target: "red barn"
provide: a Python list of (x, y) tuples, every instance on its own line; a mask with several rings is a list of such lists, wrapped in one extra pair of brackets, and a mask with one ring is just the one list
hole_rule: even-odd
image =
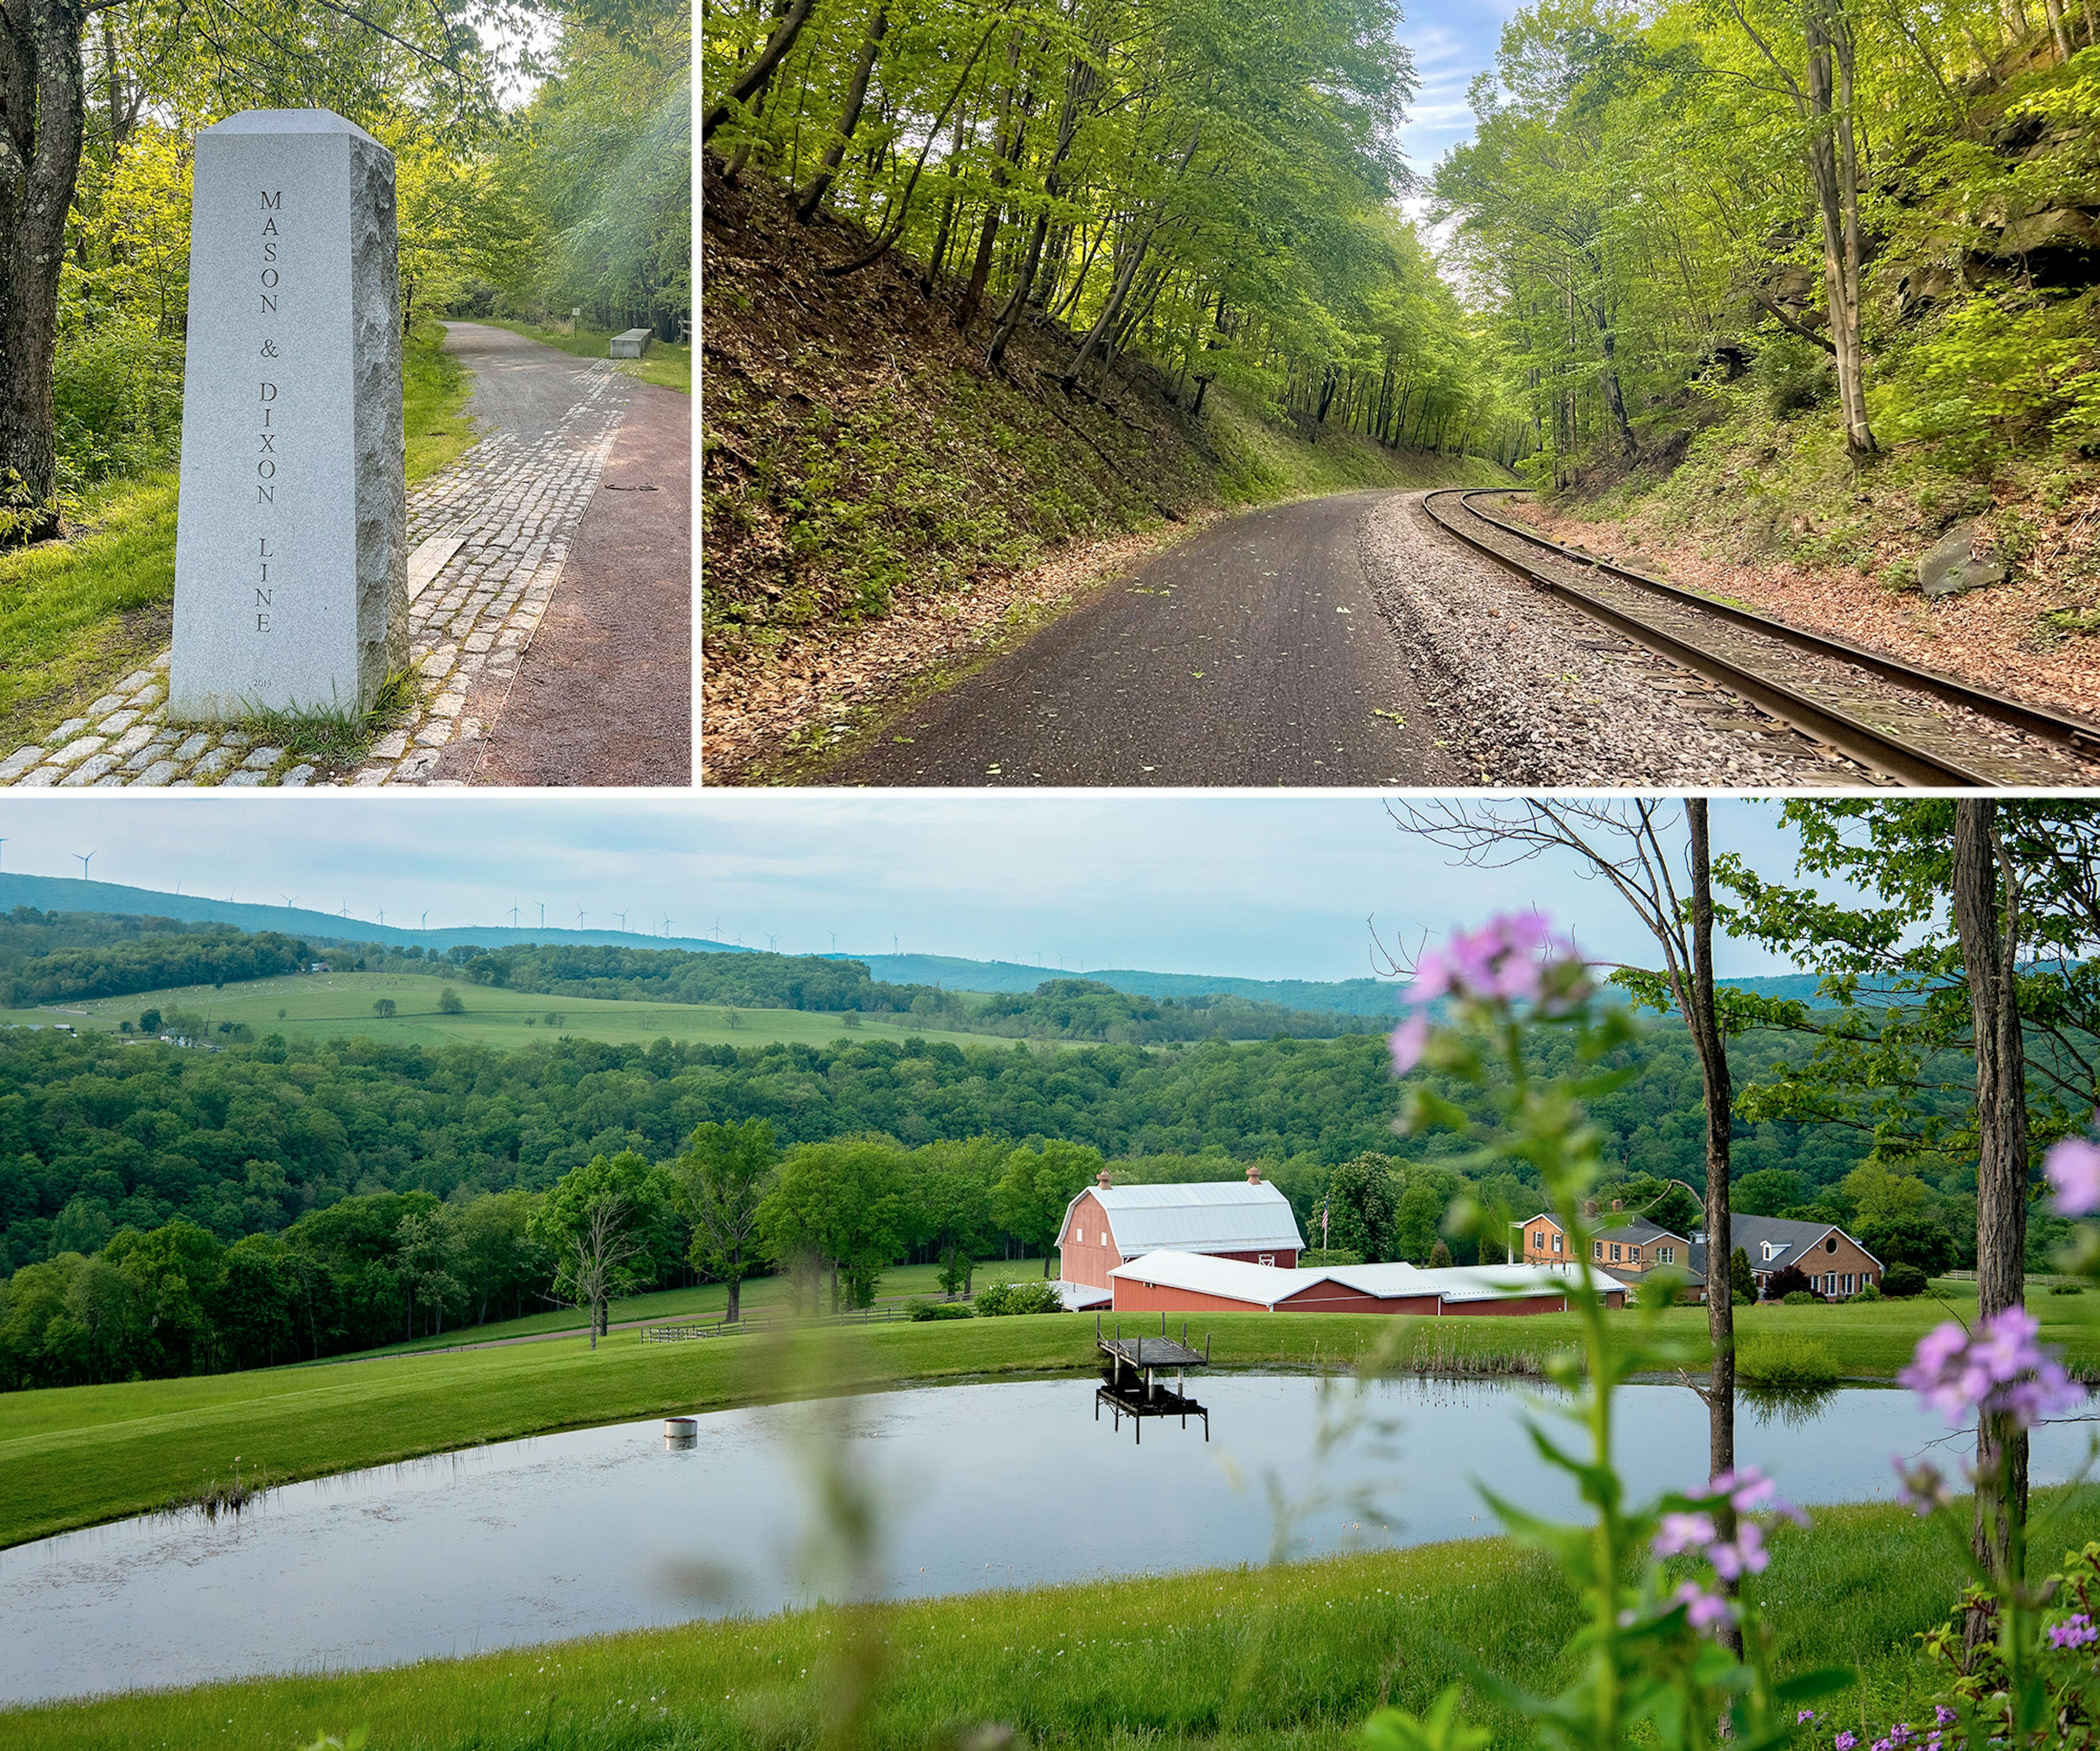
[(1197, 1254), (1287, 1271), (1295, 1268), (1304, 1242), (1289, 1201), (1277, 1188), (1262, 1181), (1259, 1167), (1247, 1170), (1246, 1180), (1115, 1187), (1105, 1170), (1096, 1184), (1070, 1200), (1060, 1231), (1061, 1280), (1104, 1290), (1111, 1288), (1111, 1272), (1129, 1260), (1159, 1253)]

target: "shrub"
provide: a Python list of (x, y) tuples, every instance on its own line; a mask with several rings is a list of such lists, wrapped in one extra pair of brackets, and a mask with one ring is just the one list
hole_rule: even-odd
[(1852, 1302), (1877, 1302), (1882, 1298), (1882, 1293), (1874, 1284), (1869, 1282), (1862, 1286), (1850, 1299)]
[(1883, 1275), (1882, 1293), (1889, 1298), (1906, 1298), (1922, 1293), (1928, 1286), (1929, 1280), (1926, 1272), (1915, 1265), (1907, 1262), (1896, 1262), (1889, 1266)]
[(977, 1294), (974, 1305), (977, 1315), (986, 1317), (1063, 1312), (1063, 1299), (1054, 1285), (1046, 1281), (1020, 1284), (995, 1284)]
[(1804, 1290), (1790, 1290), (1781, 1298), (1784, 1304), (1794, 1306), (1818, 1305), (1821, 1298), (1811, 1291)]
[(973, 1308), (966, 1302), (944, 1302), (918, 1298), (908, 1303), (909, 1317), (915, 1321), (963, 1319), (973, 1316)]
[(152, 324), (116, 321), (61, 339), (54, 363), (53, 387), (59, 469), (62, 491), (75, 492), (106, 479), (134, 474), (173, 461), (179, 435), (182, 400), (183, 349), (182, 342), (161, 338)]
[[(2049, 1292), (2052, 1295), (2066, 1296), (2078, 1295), (2083, 1293), (2083, 1285), (2076, 1283), (2062, 1283), (2052, 1285)], [(1885, 1278), (1884, 1287), (1886, 1293), (1895, 1293), (1887, 1288), (1887, 1279)]]
[(1737, 1370), (1740, 1378), (1759, 1385), (1798, 1387), (1828, 1386), (1838, 1383), (1841, 1374), (1823, 1343), (1796, 1332), (1783, 1332), (1752, 1338), (1738, 1346)]
[(445, 1015), (454, 1015), (464, 1014), (465, 1006), (455, 988), (448, 985), (442, 988), (437, 1006), (439, 1012)]
[(1326, 1268), (1360, 1265), (1365, 1262), (1361, 1254), (1355, 1250), (1337, 1249), (1308, 1249), (1299, 1254), (1300, 1267), (1305, 1268)]

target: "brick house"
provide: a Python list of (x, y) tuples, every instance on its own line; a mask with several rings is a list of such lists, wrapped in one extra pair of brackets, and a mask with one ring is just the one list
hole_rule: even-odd
[(1285, 1270), (1295, 1269), (1304, 1243), (1295, 1214), (1282, 1191), (1262, 1180), (1259, 1167), (1252, 1167), (1244, 1180), (1115, 1187), (1106, 1172), (1070, 1202), (1060, 1228), (1060, 1280), (1105, 1290), (1112, 1287), (1110, 1272), (1131, 1260), (1159, 1252), (1197, 1254)]
[[(1732, 1245), (1745, 1250), (1761, 1298), (1771, 1277), (1792, 1267), (1807, 1277), (1811, 1291), (1826, 1298), (1849, 1297), (1870, 1283), (1879, 1289), (1883, 1265), (1852, 1236), (1833, 1223), (1742, 1215), (1731, 1217)], [(1694, 1248), (1693, 1265), (1704, 1280), (1706, 1250), (1702, 1242)]]

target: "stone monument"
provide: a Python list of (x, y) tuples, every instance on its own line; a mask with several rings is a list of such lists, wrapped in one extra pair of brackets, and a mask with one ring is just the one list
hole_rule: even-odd
[(176, 722), (226, 722), (260, 710), (353, 714), (368, 710), (390, 675), (407, 667), (406, 517), (395, 175), (391, 153), (355, 125), (324, 109), (245, 111), (202, 131), (196, 138), (169, 714)]

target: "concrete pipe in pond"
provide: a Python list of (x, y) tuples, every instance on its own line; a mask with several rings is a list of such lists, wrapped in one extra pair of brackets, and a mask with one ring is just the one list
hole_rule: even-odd
[(664, 1437), (667, 1448), (690, 1448), (697, 1444), (698, 1425), (695, 1418), (686, 1417), (667, 1418), (664, 1424)]

